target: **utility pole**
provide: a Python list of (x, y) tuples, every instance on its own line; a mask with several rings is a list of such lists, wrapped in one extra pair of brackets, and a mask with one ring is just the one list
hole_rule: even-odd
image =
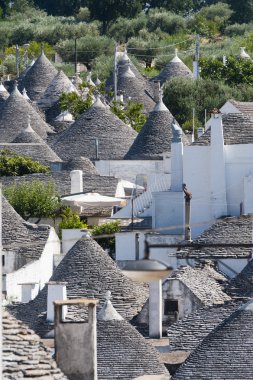
[(114, 70), (113, 75), (114, 73), (114, 100), (117, 101), (117, 44), (115, 44), (114, 55)]
[(75, 38), (75, 75), (77, 72), (77, 38)]
[(199, 79), (200, 75), (199, 60), (200, 42), (200, 38), (198, 33), (196, 36), (195, 59), (193, 63), (193, 71), (194, 77), (195, 79)]
[(19, 76), (19, 47), (20, 46), (16, 45), (16, 73), (18, 79)]

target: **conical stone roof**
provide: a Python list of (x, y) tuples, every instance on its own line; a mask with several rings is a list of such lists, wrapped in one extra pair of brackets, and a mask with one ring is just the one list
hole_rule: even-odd
[(106, 301), (106, 303), (101, 311), (97, 314), (97, 336), (98, 358), (98, 378), (109, 380), (117, 380), (134, 379), (138, 376), (143, 375), (165, 375), (164, 379), (170, 379), (169, 374), (164, 365), (160, 363), (157, 351), (149, 344), (145, 340), (134, 328), (117, 313), (110, 301)]
[(162, 85), (168, 80), (174, 77), (184, 77), (193, 78), (193, 74), (191, 71), (183, 62), (177, 55), (177, 52), (175, 56), (169, 63), (168, 63), (160, 73), (160, 74), (153, 78), (151, 79), (160, 81), (161, 86)]
[[(54, 140), (52, 147), (61, 158), (65, 161), (75, 157), (83, 156), (92, 160), (101, 159), (109, 160), (110, 159), (122, 159), (133, 142), (137, 134), (131, 127), (126, 125), (103, 104), (99, 98), (98, 98), (94, 104), (79, 117), (69, 128), (62, 132), (60, 136)], [(98, 158), (96, 152), (96, 138), (98, 142)]]
[[(172, 132), (171, 125), (173, 121), (173, 116), (170, 112), (165, 105), (161, 99), (150, 114), (148, 119), (144, 125), (127, 153), (123, 159), (130, 160), (157, 160), (162, 159), (163, 153), (171, 150)], [(188, 140), (183, 133), (183, 143), (188, 146)]]
[(83, 174), (94, 174), (99, 175), (99, 173), (95, 166), (93, 164), (88, 158), (84, 157), (77, 157), (70, 160), (64, 164), (63, 169), (66, 170), (70, 171), (75, 170), (82, 170)]
[[(50, 280), (53, 281), (67, 282), (67, 298), (87, 298), (94, 297), (100, 300), (104, 300), (104, 293), (110, 289), (115, 309), (120, 313), (122, 317), (131, 320), (142, 308), (148, 297), (148, 287), (143, 284), (136, 283), (126, 277), (109, 256), (93, 239), (84, 237), (72, 247), (62, 260), (55, 270)], [(49, 328), (44, 317), (42, 319), (37, 317), (44, 315), (47, 306), (47, 287), (45, 287), (34, 300), (24, 305), (19, 305), (12, 309), (12, 313), (29, 325), (42, 336), (47, 332)], [(82, 311), (68, 309), (68, 318), (75, 320), (80, 319), (82, 315)], [(98, 310), (103, 307), (99, 303)]]
[(180, 367), (173, 378), (173, 380), (212, 380), (223, 379), (236, 380), (253, 379), (253, 363), (252, 359), (253, 349), (252, 339), (253, 333), (253, 310), (252, 301), (233, 313), (206, 337), (193, 353), (189, 356), (185, 363)]
[(21, 132), (20, 132), (12, 142), (15, 143), (44, 143), (44, 141), (32, 128), (30, 124), (30, 122), (28, 122), (28, 126)]
[[(137, 78), (138, 84), (139, 89), (142, 88), (141, 92), (137, 95), (131, 88), (131, 84), (129, 85), (123, 81), (118, 88), (118, 94), (122, 89), (124, 97), (124, 101), (127, 101), (129, 97), (133, 97), (133, 99), (140, 99), (136, 101), (143, 103), (146, 97), (150, 97), (146, 102), (144, 107), (146, 112), (150, 112), (155, 104), (153, 102), (151, 106), (150, 105), (149, 99), (153, 99), (154, 91), (152, 85), (147, 78), (143, 76), (132, 62), (129, 57), (126, 50), (120, 58), (117, 65), (118, 73), (117, 77), (119, 82), (120, 79), (128, 69), (128, 65), (133, 75)], [(114, 76), (112, 72), (106, 82), (106, 92), (114, 91)]]
[(77, 89), (65, 74), (62, 70), (60, 70), (50, 83), (42, 96), (38, 101), (38, 105), (43, 108), (47, 108), (50, 107), (56, 103), (59, 99), (62, 93), (74, 92), (78, 93)]
[(13, 91), (9, 97), (4, 103), (1, 109), (0, 118), (0, 142), (10, 142), (21, 132), (27, 127), (27, 117), (30, 116), (33, 128), (43, 140), (47, 138), (47, 132), (53, 131), (50, 128), (30, 104), (15, 87), (14, 91)]
[(27, 93), (29, 97), (32, 101), (39, 100), (57, 73), (57, 71), (55, 68), (47, 58), (43, 51), (33, 65), (28, 71), (22, 80), (20, 84), (20, 89), (26, 88)]
[(2, 321), (2, 329), (3, 349), (2, 355), (3, 369), (2, 378), (5, 380), (21, 379), (28, 378), (36, 380), (36, 379), (67, 380), (67, 378), (57, 366), (55, 361), (52, 358), (51, 350), (47, 348), (36, 334), (20, 321), (15, 318), (5, 310), (3, 310)]
[(155, 103), (147, 90), (148, 86), (146, 80), (142, 80), (137, 77), (129, 64), (126, 64), (124, 70), (120, 71), (118, 75), (118, 84), (117, 82), (118, 93), (123, 94), (123, 99), (126, 103), (130, 98), (134, 103), (143, 103), (143, 113), (149, 113), (154, 107)]

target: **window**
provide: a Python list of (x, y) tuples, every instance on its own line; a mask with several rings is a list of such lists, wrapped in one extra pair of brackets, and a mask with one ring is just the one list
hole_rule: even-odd
[(164, 315), (170, 315), (176, 313), (174, 312), (178, 312), (178, 300), (173, 300), (165, 299), (164, 302)]

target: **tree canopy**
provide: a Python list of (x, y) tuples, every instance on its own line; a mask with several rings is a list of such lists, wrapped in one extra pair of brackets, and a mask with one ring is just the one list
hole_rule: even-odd
[(38, 162), (33, 160), (29, 157), (24, 157), (26, 156), (19, 155), (12, 151), (7, 149), (2, 149), (0, 152), (0, 176), (21, 176), (26, 174), (39, 173), (44, 173), (49, 171), (49, 167), (43, 165)]

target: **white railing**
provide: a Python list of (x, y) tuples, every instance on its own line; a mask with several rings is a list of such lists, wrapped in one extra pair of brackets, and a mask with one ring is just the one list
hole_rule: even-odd
[(133, 217), (149, 216), (148, 215), (144, 215), (150, 208), (152, 204), (152, 193), (155, 192), (165, 191), (169, 190), (170, 185), (168, 176), (164, 176), (155, 181), (153, 186), (151, 185), (149, 189), (138, 196), (132, 200), (130, 199), (128, 204), (123, 208), (113, 215), (113, 218), (131, 218), (133, 213)]

